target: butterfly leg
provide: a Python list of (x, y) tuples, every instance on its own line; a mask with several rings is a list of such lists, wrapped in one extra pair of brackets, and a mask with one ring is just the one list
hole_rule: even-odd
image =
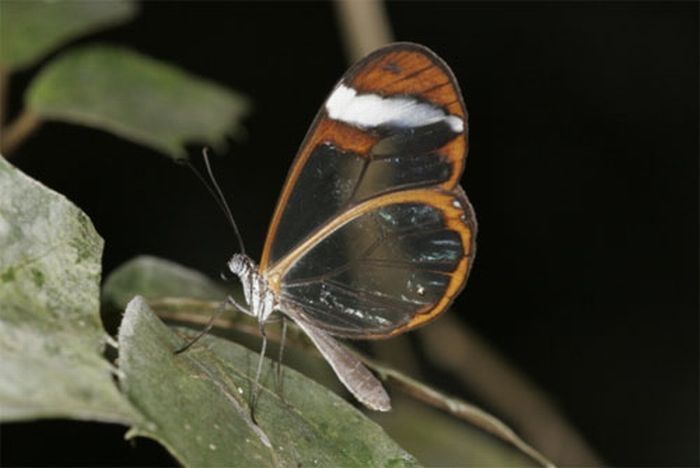
[(262, 388), (260, 384), (260, 380), (267, 346), (267, 338), (263, 322), (259, 322), (259, 328), (262, 339), (262, 344), (255, 376), (251, 392), (251, 399), (250, 403), (251, 419), (257, 424), (255, 417), (255, 411), (259, 395)]
[(255, 315), (251, 310), (237, 302), (232, 296), (228, 296), (226, 300), (226, 302), (230, 304), (236, 308), (236, 309), (245, 314), (251, 316), (255, 316)]
[(281, 322), (281, 336), (279, 346), (278, 358), (276, 368), (277, 391), (280, 397), (283, 398), (283, 365), (282, 367), (284, 349), (286, 341), (287, 327), (287, 322), (286, 318), (282, 315)]
[(175, 354), (179, 354), (187, 350), (209, 332), (213, 326), (214, 322), (218, 319), (225, 309), (227, 301), (223, 301), (218, 307), (205, 326), (198, 334), (183, 345), (174, 351)]
[(229, 295), (218, 307), (205, 326), (196, 336), (175, 351), (175, 354), (179, 354), (187, 350), (209, 332), (215, 322), (221, 315), (225, 309), (226, 305), (230, 304), (243, 313), (247, 315), (253, 315), (253, 313), (247, 308), (240, 304)]

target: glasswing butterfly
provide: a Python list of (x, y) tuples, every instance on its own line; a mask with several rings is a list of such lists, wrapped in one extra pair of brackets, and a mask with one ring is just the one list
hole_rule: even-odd
[(447, 65), (428, 48), (413, 43), (395, 43), (375, 51), (351, 67), (334, 88), (312, 124), (291, 167), (271, 223), (259, 266), (243, 253), (234, 254), (227, 266), (240, 279), (248, 307), (232, 302), (236, 307), (258, 319), (264, 336), (264, 325), (275, 311), (293, 320), (310, 338), (350, 392), (369, 409), (389, 411), (391, 402), (383, 386), (351, 352), (333, 338), (382, 339), (422, 326), (446, 310), (465, 284), (475, 253), (476, 222), (473, 210), (459, 182), (464, 168), (467, 149), (467, 113), (456, 79)]

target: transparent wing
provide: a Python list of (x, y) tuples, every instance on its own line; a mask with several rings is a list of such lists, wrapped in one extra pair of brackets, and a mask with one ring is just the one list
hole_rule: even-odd
[(326, 234), (311, 239), (305, 253), (289, 265), (280, 278), (280, 295), (283, 301), (295, 305), (300, 310), (302, 319), (333, 335), (357, 338), (384, 338), (424, 324), (446, 309), (463, 286), (473, 258), (475, 225), (472, 209), (461, 190), (456, 193), (428, 190), (415, 190), (379, 197), (352, 213), (352, 219), (340, 223)]
[(466, 113), (458, 86), (449, 68), (433, 53), (424, 47), (413, 44), (398, 43), (384, 48), (370, 55), (351, 68), (336, 86), (314, 121), (291, 168), (269, 230), (260, 265), (263, 271), (272, 269), (287, 256), (294, 255), (300, 244), (335, 218), (360, 203), (386, 193), (423, 187), (437, 187), (449, 191), (456, 187), (463, 170), (466, 151)]
[(292, 166), (270, 226), (260, 265), (272, 288), (283, 301), (299, 310), (298, 318), (332, 335), (362, 338), (383, 338), (419, 326), (445, 310), (464, 285), (473, 258), (476, 223), (471, 207), (458, 182), (463, 171), (467, 146), (466, 110), (457, 84), (447, 65), (427, 48), (413, 44), (400, 43), (385, 47), (363, 59), (345, 74), (321, 108)]

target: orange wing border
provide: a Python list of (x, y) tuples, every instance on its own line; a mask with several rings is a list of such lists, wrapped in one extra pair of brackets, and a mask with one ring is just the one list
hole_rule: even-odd
[[(455, 299), (459, 295), (466, 285), (476, 252), (477, 223), (473, 208), (462, 188), (458, 185), (455, 190), (449, 193), (451, 197), (450, 208), (442, 203), (429, 205), (439, 208), (445, 214), (446, 226), (459, 234), (463, 244), (464, 255), (455, 270), (450, 273), (450, 281), (446, 290), (439, 301), (432, 306), (417, 312), (410, 321), (392, 330), (386, 334), (372, 334), (352, 336), (358, 339), (386, 339), (423, 326), (434, 320), (451, 306)], [(457, 200), (462, 209), (456, 207), (453, 202)], [(459, 212), (459, 216), (454, 216)]]
[(417, 312), (409, 321), (385, 334), (353, 334), (351, 338), (364, 339), (379, 339), (388, 338), (428, 323), (447, 309), (465, 285), (475, 253), (475, 242), (477, 225), (473, 209), (460, 186), (449, 192), (439, 189), (417, 189), (393, 192), (376, 197), (359, 204), (344, 212), (304, 241), (267, 272), (267, 277), (274, 292), (280, 295), (284, 275), (293, 264), (330, 234), (352, 220), (377, 209), (394, 204), (405, 203), (421, 203), (438, 209), (444, 216), (445, 227), (458, 233), (462, 243), (463, 255), (455, 270), (449, 273), (450, 280), (445, 292), (437, 303)]
[[(402, 94), (416, 96), (442, 107), (451, 114), (462, 118), (465, 126), (462, 134), (442, 147), (439, 151), (446, 156), (452, 167), (451, 178), (436, 186), (448, 192), (456, 189), (463, 172), (468, 146), (467, 112), (456, 78), (445, 62), (428, 48), (414, 43), (398, 42), (377, 50), (355, 64), (339, 81), (349, 83), (359, 91), (387, 95)], [(283, 214), (292, 191), (302, 170), (314, 149), (321, 143), (329, 142), (341, 149), (363, 155), (367, 153), (378, 140), (373, 134), (327, 117), (325, 106), (322, 106), (309, 129), (291, 166), (269, 227), (260, 263), (260, 269), (264, 274), (269, 268), (270, 253)], [(435, 82), (435, 76), (445, 77), (446, 81)], [(286, 260), (282, 258), (277, 264)]]

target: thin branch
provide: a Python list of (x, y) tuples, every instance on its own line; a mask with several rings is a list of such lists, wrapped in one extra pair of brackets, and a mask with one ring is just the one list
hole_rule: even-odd
[(18, 146), (38, 128), (42, 121), (38, 116), (26, 110), (24, 110), (15, 120), (2, 130), (0, 137), (0, 151), (6, 158), (10, 156)]
[(492, 434), (504, 441), (511, 444), (525, 454), (545, 467), (551, 467), (555, 465), (520, 438), (516, 433), (500, 420), (477, 407), (461, 400), (448, 396), (397, 371), (386, 367), (364, 356), (358, 355), (362, 361), (379, 375), (381, 379), (414, 398), (444, 411), (453, 416), (463, 420)]
[(390, 364), (395, 369), (420, 380), (424, 378), (424, 374), (417, 351), (417, 349), (407, 335), (394, 336), (391, 340), (379, 340), (370, 342), (372, 354), (378, 361)]
[(446, 371), (460, 380), (464, 386), (474, 391), (488, 404), (513, 424), (534, 446), (554, 459), (558, 464), (571, 465), (601, 466), (603, 462), (559, 412), (543, 391), (511, 365), (474, 332), (448, 314), (419, 332), (425, 353), (433, 365)]

